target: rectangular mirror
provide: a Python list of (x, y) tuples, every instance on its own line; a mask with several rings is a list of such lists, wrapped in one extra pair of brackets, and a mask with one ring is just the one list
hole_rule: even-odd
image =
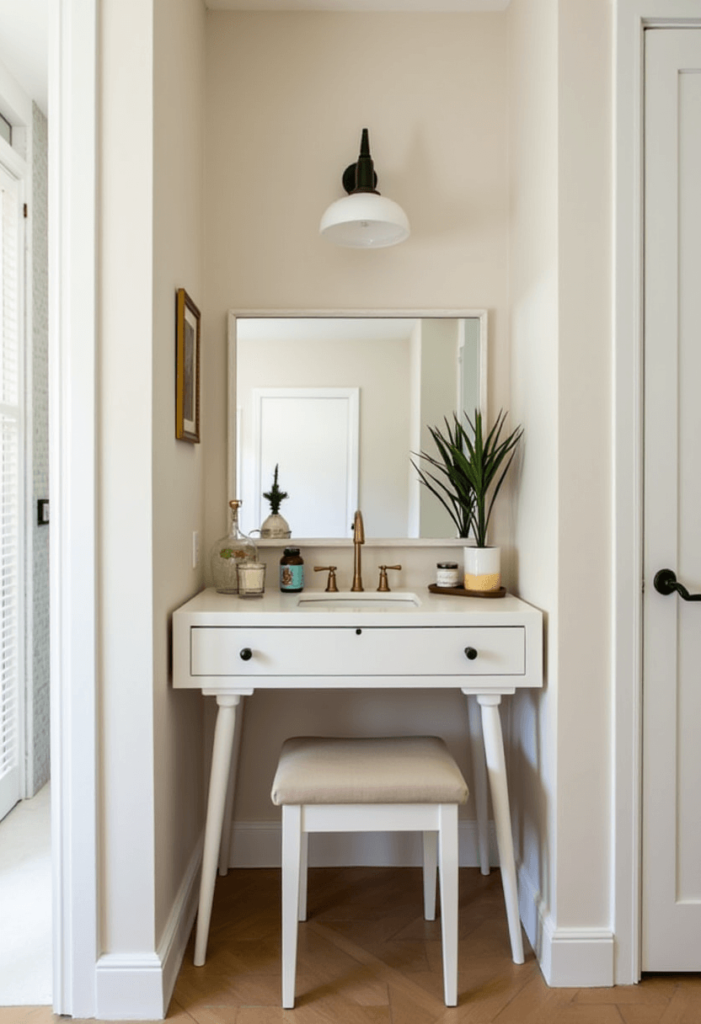
[(411, 462), (411, 453), (436, 450), (427, 427), (440, 425), (456, 411), (486, 410), (487, 350), (487, 311), (347, 312), (239, 312), (229, 314), (229, 496), (242, 498), (241, 525), (247, 534), (258, 530), (271, 511), (263, 493), (271, 489), (276, 464), (279, 468), (279, 488), (289, 494), (280, 507), (294, 541), (349, 538), (354, 509), (362, 509), (367, 539), (450, 538), (456, 532), (444, 508), (420, 483)]

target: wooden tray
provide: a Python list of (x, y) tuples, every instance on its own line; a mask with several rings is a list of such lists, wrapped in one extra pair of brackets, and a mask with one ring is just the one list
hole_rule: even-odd
[(445, 595), (453, 595), (465, 597), (482, 598), (504, 598), (507, 592), (505, 588), (501, 586), (498, 590), (486, 591), (474, 591), (465, 589), (463, 586), (453, 587), (441, 587), (431, 583), (428, 587), (430, 592)]

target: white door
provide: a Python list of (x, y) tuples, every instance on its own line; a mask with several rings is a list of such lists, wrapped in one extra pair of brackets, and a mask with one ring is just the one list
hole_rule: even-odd
[(358, 506), (359, 450), (359, 388), (314, 388), (253, 388), (252, 393), (254, 419), (251, 446), (246, 446), (245, 431), (241, 431), (243, 455), (239, 478), (242, 482), (243, 512), (242, 520), (244, 533), (259, 528), (271, 511), (262, 495), (272, 486), (275, 467), (279, 465), (279, 486), (289, 495), (280, 512), (290, 525), (293, 538), (351, 537), (353, 516)]
[(701, 971), (701, 601), (683, 600), (669, 579), (665, 596), (652, 583), (660, 569), (669, 569), (690, 594), (701, 594), (701, 29), (653, 29), (646, 31), (645, 148), (645, 540), (643, 734), (643, 867), (642, 970), (647, 971)]

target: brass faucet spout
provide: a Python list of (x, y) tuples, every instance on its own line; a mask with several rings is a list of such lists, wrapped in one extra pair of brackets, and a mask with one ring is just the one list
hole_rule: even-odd
[(365, 543), (364, 525), (361, 511), (357, 510), (354, 517), (353, 526), (354, 562), (354, 570), (353, 583), (351, 588), (351, 592), (362, 592), (364, 589), (362, 582), (361, 559), (361, 545)]

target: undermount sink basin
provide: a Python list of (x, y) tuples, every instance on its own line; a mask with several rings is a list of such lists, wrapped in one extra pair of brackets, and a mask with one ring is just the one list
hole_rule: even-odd
[(318, 611), (322, 610), (329, 611), (355, 609), (365, 611), (381, 611), (385, 610), (398, 611), (419, 607), (422, 603), (416, 594), (409, 592), (391, 592), (387, 593), (373, 592), (343, 593), (312, 592), (303, 594), (298, 600), (298, 606), (303, 609)]

